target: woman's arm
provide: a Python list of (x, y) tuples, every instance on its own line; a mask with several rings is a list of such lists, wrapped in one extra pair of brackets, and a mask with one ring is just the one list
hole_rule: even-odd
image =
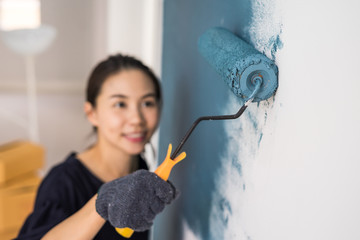
[(93, 239), (102, 227), (106, 221), (96, 212), (95, 204), (96, 200), (96, 194), (78, 211), (71, 216), (60, 223), (53, 228), (42, 238), (43, 240), (54, 239), (58, 240), (65, 239), (67, 240), (72, 239)]
[(170, 183), (162, 179), (154, 173), (146, 170), (139, 170), (124, 177), (119, 178), (104, 184), (100, 188), (97, 195), (93, 196), (79, 211), (64, 220), (50, 230), (46, 234), (42, 239), (44, 240), (53, 239), (59, 240), (66, 239), (93, 239), (102, 227), (107, 219), (112, 226), (123, 228), (128, 227), (136, 231), (144, 231), (150, 228), (156, 215), (164, 209), (165, 205), (169, 204), (175, 199), (178, 194), (174, 186)]

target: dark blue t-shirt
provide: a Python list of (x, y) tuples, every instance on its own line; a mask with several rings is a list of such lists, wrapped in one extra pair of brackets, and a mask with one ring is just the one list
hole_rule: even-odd
[[(52, 228), (65, 219), (69, 217), (85, 205), (98, 191), (103, 182), (91, 173), (76, 157), (76, 153), (71, 153), (64, 162), (54, 167), (43, 180), (38, 190), (33, 212), (29, 216), (26, 220), (19, 233), (17, 240), (39, 240)], [(111, 226), (107, 221), (95, 237), (96, 240), (108, 239), (125, 239), (116, 232), (115, 228)], [(139, 240), (145, 240), (149, 239), (149, 231), (143, 232), (135, 232), (130, 239)], [(149, 169), (143, 159), (139, 157), (139, 169)]]

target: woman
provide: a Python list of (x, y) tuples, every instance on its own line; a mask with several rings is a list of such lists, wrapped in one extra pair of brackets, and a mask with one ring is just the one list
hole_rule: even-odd
[(131, 239), (148, 239), (148, 231), (156, 214), (163, 210), (164, 206), (176, 198), (176, 189), (168, 182), (162, 180), (153, 173), (149, 172), (145, 162), (140, 155), (156, 129), (159, 121), (162, 100), (159, 82), (151, 70), (139, 61), (129, 56), (114, 55), (97, 65), (91, 74), (88, 83), (86, 95), (85, 112), (97, 135), (96, 143), (84, 152), (70, 154), (65, 161), (52, 169), (44, 179), (39, 189), (33, 213), (27, 219), (19, 234), (18, 239), (123, 239), (115, 230), (114, 226), (119, 227), (130, 227), (136, 230)]

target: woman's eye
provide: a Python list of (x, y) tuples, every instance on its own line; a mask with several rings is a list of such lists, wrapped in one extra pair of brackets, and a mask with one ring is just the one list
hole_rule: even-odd
[(123, 108), (127, 106), (126, 105), (125, 102), (117, 102), (115, 105), (115, 107), (119, 108)]
[(148, 107), (152, 107), (156, 105), (156, 102), (154, 101), (145, 101), (143, 104), (143, 106)]

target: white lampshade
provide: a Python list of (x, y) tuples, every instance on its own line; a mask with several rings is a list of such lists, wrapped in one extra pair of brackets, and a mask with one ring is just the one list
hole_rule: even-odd
[(41, 25), (40, 27), (32, 29), (22, 29), (7, 31), (0, 31), (1, 37), (7, 47), (8, 47), (14, 51), (23, 55), (35, 55), (44, 51), (50, 46), (56, 35), (56, 30), (54, 27), (47, 25)]
[(0, 0), (0, 28), (3, 30), (28, 29), (29, 28), (38, 28), (41, 24), (41, 7), (40, 0)]

